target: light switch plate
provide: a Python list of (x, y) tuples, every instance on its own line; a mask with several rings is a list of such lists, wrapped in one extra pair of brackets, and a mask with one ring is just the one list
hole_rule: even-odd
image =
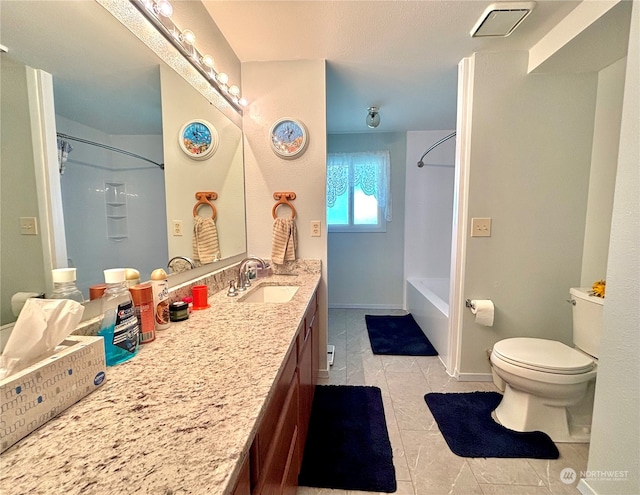
[(37, 221), (36, 217), (20, 217), (20, 231), (21, 235), (38, 235), (37, 225)]
[(491, 218), (472, 218), (471, 225), (471, 237), (491, 237)]

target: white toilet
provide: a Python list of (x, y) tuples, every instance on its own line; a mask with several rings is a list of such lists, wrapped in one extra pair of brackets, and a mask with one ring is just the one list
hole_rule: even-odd
[(602, 325), (603, 299), (589, 295), (589, 289), (570, 288), (570, 301), (573, 306), (573, 336), (575, 349), (557, 341), (534, 338), (511, 338), (500, 341), (494, 345), (490, 358), (494, 372), (504, 383), (504, 397), (494, 413), (499, 423), (510, 429), (518, 431), (544, 431), (556, 442), (589, 442), (593, 398)]

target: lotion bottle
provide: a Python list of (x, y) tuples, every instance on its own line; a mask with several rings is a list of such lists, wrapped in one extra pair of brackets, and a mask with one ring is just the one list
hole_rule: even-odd
[(167, 275), (164, 269), (160, 268), (153, 271), (150, 277), (153, 290), (154, 317), (156, 330), (164, 330), (170, 327), (170, 322), (169, 295)]

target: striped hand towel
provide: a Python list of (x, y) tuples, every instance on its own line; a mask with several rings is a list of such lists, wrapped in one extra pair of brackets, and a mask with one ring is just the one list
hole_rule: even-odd
[(193, 251), (193, 256), (195, 261), (199, 261), (203, 264), (207, 264), (220, 259), (221, 255), (219, 246), (217, 230), (214, 219), (198, 216), (194, 216), (194, 226), (192, 239)]
[(297, 235), (295, 221), (291, 218), (276, 218), (273, 225), (272, 248), (272, 259), (275, 264), (282, 264), (286, 261), (291, 261), (296, 259), (295, 251), (297, 247)]

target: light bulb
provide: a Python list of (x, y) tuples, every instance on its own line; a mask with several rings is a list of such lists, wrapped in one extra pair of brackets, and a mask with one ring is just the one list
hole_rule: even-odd
[(379, 108), (377, 107), (373, 106), (368, 108), (368, 113), (366, 119), (366, 123), (369, 128), (375, 128), (379, 126), (380, 122)]
[(195, 43), (196, 37), (194, 33), (190, 30), (186, 29), (184, 30), (183, 30), (181, 34), (181, 38), (183, 42), (189, 45), (193, 45)]
[(249, 103), (248, 102), (243, 96), (242, 98), (240, 98), (238, 103), (242, 106), (244, 107), (245, 106)]
[(154, 10), (159, 14), (165, 17), (170, 18), (173, 13), (173, 8), (169, 0), (158, 0), (155, 4)]
[(202, 57), (202, 64), (211, 69), (213, 69), (214, 65), (214, 60), (212, 56), (207, 54)]
[(232, 95), (236, 97), (238, 97), (240, 93), (240, 90), (238, 86), (236, 85), (232, 85), (231, 87), (230, 85), (228, 92)]
[(229, 79), (229, 76), (225, 73), (221, 72), (217, 74), (217, 79), (221, 84), (225, 85), (228, 83)]

